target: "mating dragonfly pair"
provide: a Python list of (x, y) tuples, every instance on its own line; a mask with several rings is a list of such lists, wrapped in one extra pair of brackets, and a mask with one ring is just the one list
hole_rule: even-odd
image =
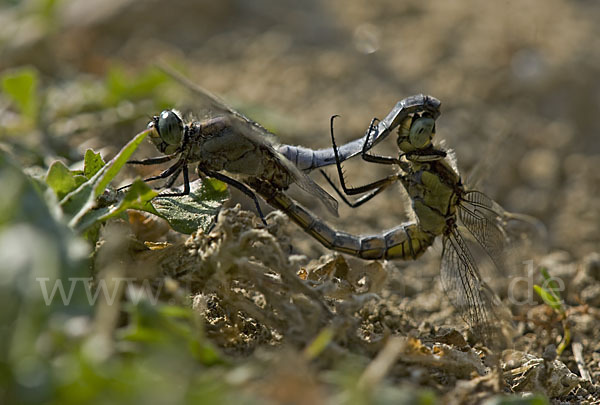
[[(253, 199), (260, 217), (264, 220), (256, 194), (260, 195), (269, 205), (281, 210), (303, 229), (327, 248), (369, 260), (388, 259), (418, 259), (439, 235), (443, 238), (441, 269), (442, 285), (450, 300), (475, 333), (488, 343), (499, 335), (498, 322), (507, 320), (499, 301), (480, 275), (478, 265), (458, 227), (459, 220), (490, 256), (496, 265), (501, 266), (503, 248), (506, 237), (503, 226), (511, 215), (481, 192), (467, 190), (447, 157), (447, 152), (434, 146), (435, 122), (440, 114), (440, 102), (433, 97), (421, 95), (413, 96), (400, 101), (382, 121), (373, 120), (363, 137), (338, 147), (333, 136), (333, 117), (331, 123), (332, 148), (317, 150), (296, 146), (278, 144), (275, 136), (258, 124), (228, 106), (206, 91), (177, 76), (185, 85), (194, 89), (198, 96), (203, 98), (217, 114), (212, 118), (186, 124), (176, 111), (167, 109), (149, 123), (150, 139), (164, 156), (128, 162), (132, 164), (151, 165), (174, 161), (173, 165), (158, 175), (144, 180), (168, 179), (163, 187), (170, 188), (183, 173), (183, 192), (163, 192), (160, 196), (173, 196), (190, 194), (188, 166), (196, 163), (198, 176), (218, 179), (240, 190)], [(354, 207), (361, 205), (398, 181), (404, 186), (411, 200), (416, 220), (401, 224), (380, 234), (359, 236), (336, 230), (288, 196), (285, 191), (293, 182), (318, 199), (337, 216), (337, 201), (313, 181), (306, 172), (336, 163), (342, 190), (338, 189), (330, 178), (326, 178), (343, 201)], [(368, 162), (398, 167), (398, 173), (364, 186), (352, 188), (346, 186), (341, 165), (343, 161), (358, 155)], [(368, 153), (372, 147), (398, 128), (398, 156), (381, 156)], [(346, 195), (360, 195), (356, 201), (350, 202)]]

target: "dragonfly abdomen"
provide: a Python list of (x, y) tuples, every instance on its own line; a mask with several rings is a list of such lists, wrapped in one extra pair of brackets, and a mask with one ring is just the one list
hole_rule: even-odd
[(389, 259), (395, 259), (414, 260), (421, 256), (434, 241), (435, 235), (425, 231), (415, 222), (402, 224), (381, 234), (359, 236), (336, 230), (267, 182), (254, 179), (252, 186), (270, 205), (281, 210), (306, 232), (327, 248), (368, 260)]

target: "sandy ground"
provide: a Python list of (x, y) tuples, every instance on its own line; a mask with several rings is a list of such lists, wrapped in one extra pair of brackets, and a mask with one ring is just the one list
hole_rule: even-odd
[[(560, 322), (534, 297), (523, 304), (507, 298), (528, 296), (539, 277), (522, 262), (531, 260), (535, 269), (543, 265), (564, 282), (576, 341), (582, 343), (585, 362), (596, 384), (599, 378), (600, 236), (600, 138), (597, 114), (600, 101), (600, 4), (590, 1), (535, 0), (494, 2), (462, 1), (306, 1), (299, 4), (272, 0), (207, 2), (107, 1), (95, 5), (82, 1), (66, 1), (56, 10), (56, 26), (44, 31), (26, 14), (4, 25), (1, 68), (30, 64), (35, 65), (49, 82), (67, 83), (78, 76), (103, 75), (115, 60), (134, 72), (161, 59), (187, 67), (187, 75), (276, 132), (282, 142), (318, 148), (329, 146), (329, 117), (339, 113), (335, 131), (340, 142), (360, 137), (373, 117), (382, 118), (399, 99), (415, 93), (431, 94), (442, 101), (442, 114), (437, 123), (437, 136), (454, 150), (463, 179), (496, 200), (508, 211), (532, 215), (546, 224), (547, 240), (533, 240), (535, 247), (515, 254), (513, 272), (497, 287), (516, 318), (517, 334), (512, 347), (540, 358), (549, 343), (557, 344), (561, 334)], [(386, 282), (377, 291), (377, 300), (355, 310), (364, 321), (359, 328), (365, 341), (377, 341), (390, 336), (420, 338), (439, 335), (442, 326), (464, 330), (467, 326), (455, 316), (437, 281), (441, 248), (439, 243), (415, 263), (385, 263)], [(399, 185), (358, 209), (340, 207), (340, 218), (331, 218), (299, 190), (291, 195), (342, 229), (355, 233), (379, 232), (407, 219), (408, 206)], [(429, 387), (460, 402), (457, 380), (470, 378), (453, 370), (431, 371), (431, 366), (408, 362), (402, 363), (430, 377), (392, 367), (389, 376), (395, 382)], [(73, 156), (91, 146), (113, 152), (145, 124), (143, 120), (114, 131), (86, 131), (68, 139)], [(328, 252), (317, 243), (281, 218), (286, 241), (304, 264)], [(254, 320), (257, 330), (248, 332), (252, 345), (228, 352), (249, 354), (263, 345), (284, 341), (301, 348), (305, 343), (282, 325), (279, 337), (257, 338), (262, 322)], [(388, 168), (357, 161), (345, 165), (350, 183), (357, 186), (389, 173)], [(564, 401), (598, 398), (592, 385), (555, 396)], [(575, 374), (580, 375), (570, 348), (559, 357)], [(235, 192), (230, 207), (239, 202), (249, 210), (253, 205)], [(376, 150), (390, 154), (395, 150), (392, 140)], [(404, 343), (398, 353), (408, 354), (416, 343)], [(350, 260), (351, 268), (364, 268), (364, 262)], [(369, 359), (378, 353), (358, 346)], [(516, 391), (528, 391), (514, 382), (507, 385)], [(224, 305), (217, 293), (213, 309)], [(518, 287), (510, 281), (523, 277)], [(214, 340), (220, 343), (217, 325)], [(319, 174), (312, 177), (323, 185)]]

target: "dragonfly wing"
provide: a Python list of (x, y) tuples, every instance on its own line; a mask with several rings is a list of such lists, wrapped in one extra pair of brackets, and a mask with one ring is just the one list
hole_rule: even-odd
[(319, 199), (324, 205), (334, 216), (338, 217), (338, 201), (310, 178), (307, 174), (301, 171), (290, 161), (274, 149), (273, 150), (274, 155), (276, 155), (281, 165), (286, 168), (290, 175), (292, 175), (296, 184), (305, 191), (314, 196), (319, 198)]
[(476, 336), (481, 337), (488, 344), (503, 343), (498, 339), (503, 337), (501, 320), (506, 320), (503, 314), (502, 305), (500, 301), (491, 289), (481, 278), (476, 263), (463, 238), (455, 227), (443, 238), (443, 250), (441, 264), (441, 282), (445, 292), (456, 309), (470, 326)]
[(503, 253), (507, 240), (507, 236), (504, 227), (506, 221), (507, 213), (500, 205), (484, 194), (478, 191), (468, 191), (461, 199), (459, 210), (459, 217), (464, 226), (470, 231), (473, 236), (489, 255), (498, 269), (503, 270)]
[(288, 159), (276, 149), (275, 143), (273, 142), (274, 136), (265, 129), (259, 126), (255, 126), (238, 119), (231, 123), (238, 133), (250, 140), (255, 144), (267, 150), (272, 164), (277, 166), (278, 170), (283, 170), (301, 189), (318, 198), (333, 215), (338, 216), (338, 201), (328, 193), (303, 172)]
[(227, 115), (234, 118), (239, 121), (251, 131), (256, 131), (268, 138), (274, 143), (277, 137), (262, 126), (231, 107), (227, 104), (219, 97), (203, 87), (196, 84), (169, 66), (163, 63), (159, 63), (158, 67), (180, 84), (189, 89), (200, 98), (203, 105), (212, 112), (218, 114)]
[(267, 147), (275, 160), (286, 170), (300, 187), (306, 191), (318, 197), (328, 209), (331, 212), (336, 216), (338, 211), (338, 202), (304, 173), (299, 170), (296, 166), (283, 155), (277, 151), (275, 145), (279, 143), (276, 136), (259, 124), (229, 106), (217, 96), (200, 86), (192, 82), (181, 74), (165, 64), (161, 64), (159, 67), (178, 82), (191, 90), (197, 95), (202, 98), (204, 103), (208, 104), (208, 108), (215, 112), (229, 116), (232, 120), (231, 124), (236, 127), (238, 131), (256, 144)]

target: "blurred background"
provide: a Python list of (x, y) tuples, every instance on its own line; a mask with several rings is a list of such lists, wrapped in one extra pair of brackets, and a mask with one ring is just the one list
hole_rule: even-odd
[[(191, 80), (207, 88), (278, 134), (282, 142), (314, 147), (329, 147), (329, 116), (338, 113), (337, 136), (342, 142), (361, 136), (373, 117), (383, 118), (398, 100), (415, 93), (431, 94), (442, 101), (442, 115), (438, 122), (438, 136), (455, 150), (462, 176), (502, 204), (506, 209), (539, 217), (548, 227), (551, 247), (565, 249), (578, 257), (597, 249), (600, 238), (600, 141), (597, 116), (600, 99), (600, 4), (593, 1), (536, 0), (487, 2), (469, 1), (306, 1), (252, 0), (199, 1), (67, 0), (4, 1), (0, 19), (0, 70), (6, 71), (19, 66), (32, 66), (39, 74), (39, 87), (46, 90), (39, 126), (33, 134), (6, 135), (15, 124), (5, 98), (0, 106), (3, 141), (20, 151), (25, 164), (40, 163), (32, 145), (46, 158), (46, 163), (57, 156), (77, 161), (88, 146), (112, 153), (139, 131), (157, 109), (181, 101), (164, 91), (147, 103), (144, 84), (156, 91), (161, 80), (149, 68), (159, 59), (182, 69)], [(388, 228), (405, 218), (404, 205), (388, 195), (352, 213), (352, 222), (345, 221), (351, 210), (342, 209), (340, 221), (347, 230), (358, 232)], [(348, 178), (354, 186), (381, 176), (387, 168), (348, 164)], [(379, 151), (394, 152), (393, 141)]]
[[(192, 399), (209, 395), (247, 374), (204, 374), (186, 348), (193, 347), (204, 365), (224, 364), (214, 347), (241, 333), (211, 334), (212, 341), (203, 340), (188, 304), (177, 307), (127, 307), (120, 313), (121, 331), (105, 333), (117, 338), (98, 341), (91, 331), (103, 309), (43, 305), (33, 276), (62, 277), (88, 275), (90, 249), (49, 212), (34, 185), (13, 165), (7, 164), (3, 156), (11, 156), (31, 176), (43, 177), (51, 163), (58, 159), (77, 169), (87, 148), (92, 148), (108, 160), (147, 125), (149, 117), (166, 108), (201, 109), (196, 97), (173, 84), (154, 64), (164, 61), (278, 135), (281, 142), (316, 148), (330, 147), (329, 120), (336, 113), (336, 137), (340, 143), (362, 136), (373, 117), (383, 118), (400, 99), (422, 92), (442, 100), (442, 114), (437, 123), (437, 138), (454, 151), (464, 181), (498, 201), (506, 209), (540, 218), (549, 232), (546, 247), (564, 267), (548, 265), (551, 273), (569, 282), (582, 273), (587, 275), (570, 286), (569, 305), (585, 304), (577, 323), (597, 380), (599, 359), (597, 317), (587, 309), (600, 306), (599, 270), (600, 214), (600, 2), (589, 0), (422, 1), (418, 0), (302, 0), (143, 1), (129, 0), (0, 0), (0, 151), (0, 203), (0, 377), (14, 384), (0, 393), (17, 395), (22, 402), (39, 403), (53, 397), (60, 403), (82, 403), (97, 395), (102, 403), (107, 383), (124, 403), (130, 403), (121, 383), (138, 384), (142, 398), (168, 403), (175, 387)], [(381, 323), (403, 337), (416, 325), (427, 331), (442, 324), (461, 325), (437, 284), (441, 248), (438, 243), (416, 262), (385, 263), (391, 280), (376, 306), (387, 305), (395, 319), (409, 319), (407, 327)], [(409, 209), (399, 184), (358, 209), (340, 206), (340, 218), (325, 217), (340, 229), (356, 233), (379, 232), (406, 220)], [(541, 355), (546, 343), (559, 341), (550, 321), (541, 327), (533, 321), (524, 327), (517, 347)], [(389, 174), (389, 169), (357, 160), (345, 163), (349, 184), (357, 186)], [(306, 254), (305, 262), (327, 251), (298, 229), (291, 243)], [(310, 404), (307, 385), (317, 399), (323, 397), (311, 377), (297, 386)], [(292, 190), (293, 197), (325, 216), (320, 206), (298, 190)], [(375, 150), (388, 155), (398, 153), (392, 135)], [(139, 158), (157, 155), (149, 142), (135, 153)], [(240, 202), (252, 210), (252, 202), (234, 192), (230, 204)], [(171, 318), (192, 320), (183, 334)], [(127, 169), (121, 181), (150, 173)], [(529, 307), (512, 306), (513, 313), (523, 320)], [(152, 358), (154, 363), (127, 361), (134, 351), (143, 359)], [(538, 311), (526, 319), (539, 320), (552, 314)], [(299, 349), (296, 354), (308, 371), (308, 362)], [(284, 360), (295, 377), (300, 368)], [(114, 352), (125, 353), (114, 366)], [(343, 366), (344, 373), (361, 369)], [(248, 351), (263, 342), (257, 338)], [(324, 184), (317, 172), (311, 177)], [(428, 382), (438, 391), (441, 384)]]

